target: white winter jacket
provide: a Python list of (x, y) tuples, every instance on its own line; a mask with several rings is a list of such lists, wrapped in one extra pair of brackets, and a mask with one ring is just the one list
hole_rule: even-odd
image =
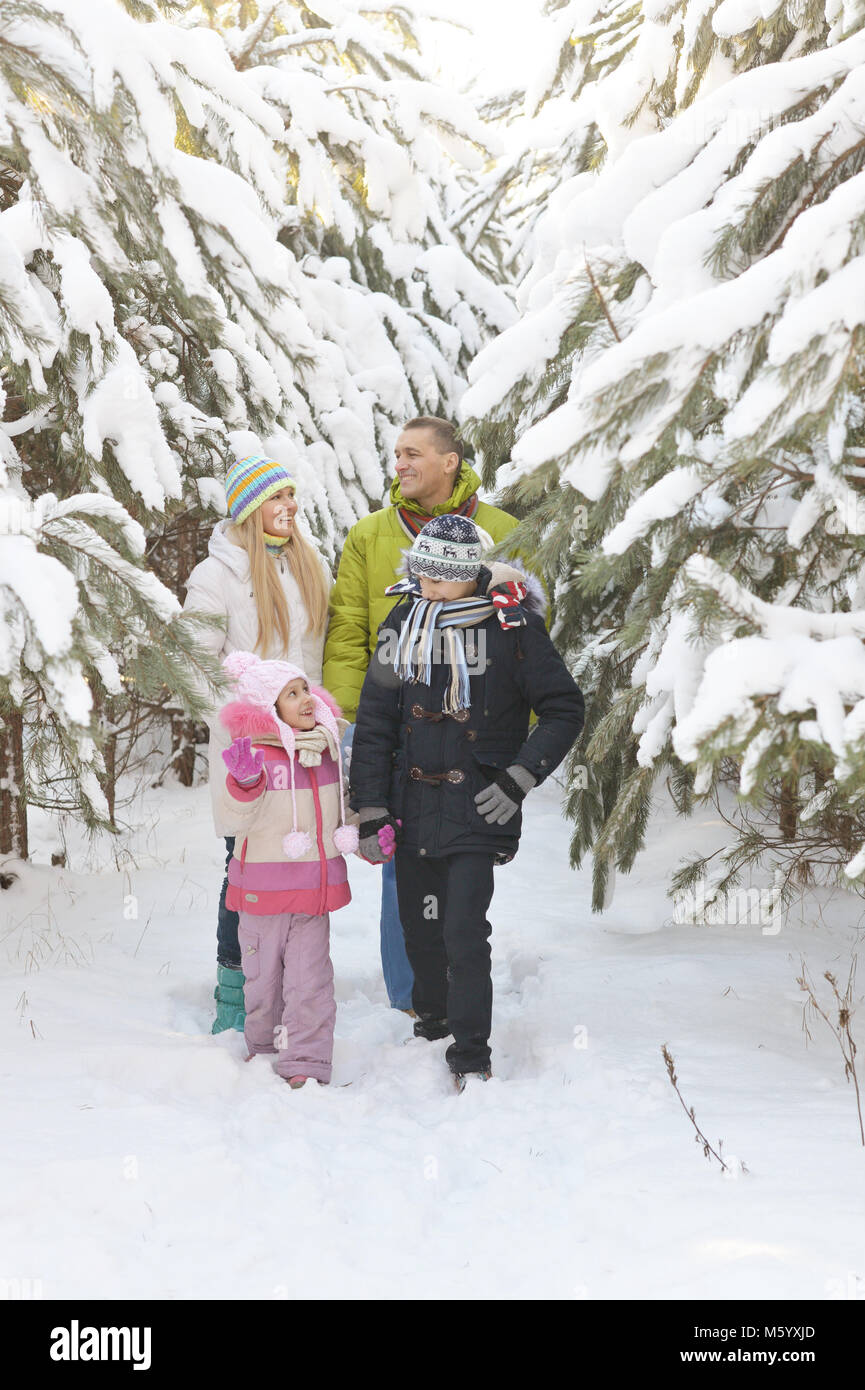
[[(247, 552), (229, 539), (230, 522), (224, 520), (216, 525), (209, 541), (209, 555), (194, 568), (187, 581), (184, 609), (223, 616), (228, 620), (225, 632), (215, 627), (201, 628), (200, 643), (221, 659), (236, 650), (253, 650), (258, 636), (258, 618), (252, 587)], [(289, 612), (290, 634), (288, 651), (275, 648), (266, 654), (266, 658), (286, 660), (305, 671), (312, 683), (321, 683), (324, 634), (307, 633), (307, 615), (298, 585), (284, 559), (273, 559), (279, 570)], [(222, 837), (232, 835), (220, 809), (219, 789), (223, 786), (225, 770), (220, 754), (231, 741), (217, 717), (218, 707), (212, 706), (205, 716), (209, 729), (209, 773), (215, 832)], [(322, 560), (329, 591), (333, 578)]]

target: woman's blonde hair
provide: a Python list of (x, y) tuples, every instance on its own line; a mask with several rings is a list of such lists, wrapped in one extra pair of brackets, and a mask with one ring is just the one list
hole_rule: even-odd
[[(235, 539), (247, 552), (258, 619), (258, 632), (255, 648), (263, 658), (268, 656), (277, 640), (283, 652), (288, 651), (290, 626), (288, 606), (277, 568), (266, 546), (261, 508), (257, 507), (252, 514), (232, 527)], [(328, 613), (328, 590), (322, 565), (314, 548), (301, 534), (295, 525), (294, 532), (281, 551), (297, 583), (308, 618), (306, 632), (318, 635), (324, 631)]]

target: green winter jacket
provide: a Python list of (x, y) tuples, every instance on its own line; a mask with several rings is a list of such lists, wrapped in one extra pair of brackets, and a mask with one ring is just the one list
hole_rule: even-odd
[[(414, 512), (423, 512), (417, 504), (403, 498), (396, 478), (390, 488), (390, 505), (357, 521), (347, 536), (330, 600), (330, 619), (324, 652), (323, 683), (341, 707), (345, 719), (354, 720), (369, 661), (375, 650), (378, 627), (394, 606), (395, 600), (383, 591), (397, 580), (401, 554), (411, 543), (400, 523), (396, 509), (399, 505)], [(464, 461), (449, 499), (432, 510), (435, 516), (451, 513), (467, 502), (481, 484), (477, 473)], [(502, 510), (481, 502), (472, 519), (498, 543), (517, 526), (517, 520)]]

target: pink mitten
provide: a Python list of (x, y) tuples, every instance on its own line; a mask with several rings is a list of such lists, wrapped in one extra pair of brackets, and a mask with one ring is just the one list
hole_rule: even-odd
[(382, 850), (389, 859), (392, 855), (395, 848), (396, 840), (395, 831), (393, 826), (388, 824), (377, 832), (377, 836), (378, 842)]
[[(393, 825), (388, 824), (377, 832), (377, 836), (378, 842), (388, 861), (392, 858), (395, 851), (396, 843), (396, 832)], [(396, 825), (401, 827), (402, 823), (401, 819), (397, 818)]]
[(259, 779), (264, 763), (264, 752), (259, 749), (252, 753), (250, 737), (242, 737), (234, 740), (228, 749), (222, 751), (222, 757), (228, 771), (240, 785), (250, 785)]

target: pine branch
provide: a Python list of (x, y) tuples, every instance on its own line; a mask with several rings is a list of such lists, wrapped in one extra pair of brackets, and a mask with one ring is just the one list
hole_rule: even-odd
[(583, 254), (586, 271), (594, 293), (616, 341), (621, 342), (621, 338), (609, 311), (608, 307), (593, 272), (584, 246)]
[[(767, 249), (766, 254), (770, 254), (780, 248), (794, 223), (803, 210), (817, 201), (819, 192), (840, 166), (853, 154), (860, 151), (865, 151), (865, 136), (836, 157), (816, 182), (809, 194), (785, 224), (781, 231)], [(825, 140), (829, 138), (830, 132), (826, 132), (814, 148), (815, 155)]]
[(270, 23), (279, 6), (278, 0), (269, 6), (263, 5), (260, 10), (258, 17), (250, 28), (240, 47), (233, 56), (235, 65), (238, 70), (243, 69), (257, 44)]

